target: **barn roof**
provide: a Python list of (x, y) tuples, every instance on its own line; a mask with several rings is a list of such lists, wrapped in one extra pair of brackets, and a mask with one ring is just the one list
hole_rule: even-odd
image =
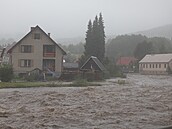
[(147, 55), (138, 63), (155, 63), (153, 62), (161, 63), (170, 62), (172, 59), (172, 53), (168, 53), (170, 54), (155, 54)]
[(83, 65), (80, 69), (81, 70), (87, 70), (91, 69), (91, 67), (88, 69), (87, 67), (86, 69), (86, 65), (92, 61), (96, 64), (96, 65), (101, 71), (105, 71), (106, 70), (104, 66), (99, 60), (97, 57), (93, 56), (91, 56)]

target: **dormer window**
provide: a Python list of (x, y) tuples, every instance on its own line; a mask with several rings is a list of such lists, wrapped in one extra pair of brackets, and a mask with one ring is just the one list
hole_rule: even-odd
[(34, 33), (34, 39), (38, 39), (39, 41), (40, 37), (40, 33)]

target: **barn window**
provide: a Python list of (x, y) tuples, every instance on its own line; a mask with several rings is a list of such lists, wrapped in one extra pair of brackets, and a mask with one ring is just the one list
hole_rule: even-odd
[(164, 68), (168, 67), (166, 66), (168, 65), (164, 64)]
[(158, 64), (156, 64), (156, 69), (158, 66)]

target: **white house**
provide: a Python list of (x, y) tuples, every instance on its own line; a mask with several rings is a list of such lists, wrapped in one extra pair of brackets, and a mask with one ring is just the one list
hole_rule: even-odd
[(147, 55), (140, 61), (139, 62), (139, 72), (142, 74), (168, 74), (171, 72), (172, 68), (172, 53), (168, 53), (170, 54), (155, 54)]
[(20, 74), (24, 74), (28, 72), (37, 68), (43, 71), (45, 71), (62, 72), (63, 56), (67, 53), (50, 37), (50, 33), (46, 33), (38, 26), (34, 27), (31, 27), (30, 32), (25, 35), (21, 40), (16, 43), (12, 45), (10, 49), (9, 48), (7, 52), (9, 55), (9, 62), (13, 67), (14, 73), (19, 75)]

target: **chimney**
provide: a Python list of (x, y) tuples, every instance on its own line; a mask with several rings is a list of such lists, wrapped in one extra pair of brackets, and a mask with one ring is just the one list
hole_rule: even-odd
[(34, 30), (35, 27), (31, 27), (31, 31)]
[(50, 37), (50, 33), (48, 33), (49, 38)]

